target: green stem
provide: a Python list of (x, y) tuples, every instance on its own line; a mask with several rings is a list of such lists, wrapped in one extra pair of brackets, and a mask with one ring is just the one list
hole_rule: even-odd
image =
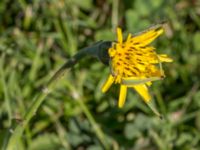
[(94, 131), (99, 139), (100, 141), (103, 145), (106, 150), (110, 148), (108, 148), (108, 143), (106, 141), (105, 136), (103, 132), (97, 123), (87, 107), (82, 100), (77, 100), (80, 106), (88, 119), (92, 126), (94, 130)]
[(5, 62), (5, 55), (2, 55), (0, 62), (0, 73), (1, 79), (0, 81), (2, 82), (3, 88), (5, 99), (5, 104), (8, 114), (8, 125), (11, 125), (12, 112), (10, 104), (10, 100), (8, 92), (8, 88), (6, 82), (5, 76), (3, 68), (3, 66)]
[[(105, 50), (109, 45), (110, 47), (110, 42), (98, 42), (92, 46), (85, 48), (81, 50), (64, 64), (54, 75), (43, 89), (35, 98), (32, 105), (30, 107), (24, 117), (22, 124), (18, 124), (14, 130), (8, 142), (7, 149), (10, 150), (16, 150), (18, 141), (21, 137), (25, 129), (30, 121), (36, 113), (38, 109), (44, 100), (47, 95), (53, 90), (53, 86), (56, 82), (57, 80), (61, 78), (61, 77), (67, 70), (67, 69), (71, 68), (79, 61), (87, 55), (90, 55), (99, 58), (102, 62), (105, 60), (100, 58), (103, 56), (102, 50)], [(100, 139), (101, 137), (101, 141), (103, 140), (102, 137), (101, 132), (99, 128), (95, 128), (98, 134), (97, 135)], [(95, 121), (90, 118), (93, 118), (89, 115), (88, 115), (87, 111), (83, 111), (86, 112), (86, 116), (91, 120), (91, 123), (95, 125)], [(88, 110), (86, 109), (83, 107), (84, 110)]]
[(112, 29), (115, 30), (117, 28), (118, 24), (118, 13), (119, 9), (118, 11), (119, 7), (119, 0), (113, 0), (112, 5)]

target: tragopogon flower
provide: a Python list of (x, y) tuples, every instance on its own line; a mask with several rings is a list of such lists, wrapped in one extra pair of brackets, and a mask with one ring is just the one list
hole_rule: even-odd
[(172, 62), (172, 59), (165, 54), (157, 54), (154, 47), (148, 45), (161, 34), (162, 34), (164, 30), (162, 25), (157, 25), (150, 28), (146, 31), (140, 33), (136, 35), (129, 34), (126, 40), (123, 42), (122, 31), (120, 28), (117, 28), (117, 42), (114, 42), (111, 48), (108, 49), (108, 53), (110, 58), (110, 63), (111, 73), (102, 88), (102, 92), (106, 92), (110, 87), (113, 83), (120, 84), (120, 91), (118, 105), (119, 107), (123, 107), (126, 97), (127, 92), (127, 88), (132, 88), (136, 90), (146, 103), (150, 102), (151, 98), (150, 94), (149, 94), (147, 86), (150, 86), (152, 81), (159, 80), (164, 78), (164, 74), (161, 63), (164, 62)]

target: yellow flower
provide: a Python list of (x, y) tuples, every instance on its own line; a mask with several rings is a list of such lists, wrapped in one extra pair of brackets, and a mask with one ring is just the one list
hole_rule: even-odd
[(108, 52), (110, 59), (110, 63), (111, 73), (102, 88), (102, 92), (106, 92), (110, 87), (113, 83), (120, 84), (120, 91), (118, 105), (120, 108), (123, 107), (126, 97), (127, 92), (127, 88), (132, 88), (139, 93), (146, 103), (150, 102), (151, 97), (148, 91), (148, 86), (150, 86), (152, 81), (159, 80), (164, 78), (164, 74), (161, 63), (164, 62), (172, 62), (172, 59), (165, 54), (157, 54), (154, 47), (148, 45), (163, 32), (163, 28), (162, 25), (158, 25), (136, 35), (129, 34), (126, 40), (123, 42), (122, 31), (120, 28), (117, 28), (117, 42), (114, 42), (111, 48), (109, 48)]

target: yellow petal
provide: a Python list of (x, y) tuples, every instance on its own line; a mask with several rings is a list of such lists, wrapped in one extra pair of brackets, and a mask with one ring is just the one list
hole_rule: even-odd
[(132, 36), (129, 32), (127, 39), (128, 42), (131, 38)]
[(114, 81), (114, 77), (111, 75), (110, 74), (107, 80), (104, 84), (101, 90), (102, 90), (103, 93), (107, 92), (107, 91), (110, 87)]
[(119, 97), (118, 106), (120, 108), (122, 108), (125, 102), (127, 91), (127, 86), (123, 85), (121, 85), (120, 88), (120, 93)]
[(153, 27), (148, 30), (141, 33), (137, 35), (132, 38), (132, 42), (133, 41), (135, 42), (132, 44), (137, 43), (146, 46), (144, 45), (148, 45), (150, 43), (161, 34), (162, 34), (164, 30), (163, 30), (162, 26), (158, 25), (158, 26)]
[(146, 82), (147, 87), (148, 86), (151, 86), (152, 84), (152, 82)]
[(120, 29), (118, 26), (117, 30), (117, 34), (118, 42), (121, 43), (123, 42), (123, 39), (121, 27)]
[(165, 54), (161, 54), (159, 55), (158, 56), (161, 62), (172, 62), (174, 60), (170, 58)]
[(138, 85), (134, 85), (133, 88), (139, 93), (146, 103), (150, 101), (151, 99), (151, 97), (148, 91), (148, 89), (146, 85), (144, 84), (140, 84)]

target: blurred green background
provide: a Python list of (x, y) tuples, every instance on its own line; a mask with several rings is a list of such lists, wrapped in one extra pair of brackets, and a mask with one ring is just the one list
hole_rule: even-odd
[[(117, 26), (121, 26), (126, 33), (133, 33), (141, 31), (152, 25), (164, 20), (168, 22), (165, 35), (160, 36), (153, 44), (157, 49), (158, 53), (166, 53), (174, 59), (174, 63), (163, 64), (167, 77), (162, 81), (154, 82), (150, 90), (159, 111), (164, 115), (165, 119), (161, 120), (147, 107), (135, 91), (129, 90), (125, 106), (121, 109), (117, 108), (117, 102), (119, 90), (119, 86), (113, 86), (106, 95), (101, 93), (101, 87), (109, 73), (109, 68), (91, 57), (83, 60), (71, 70), (57, 83), (55, 88), (40, 107), (26, 129), (18, 144), (18, 150), (98, 150), (106, 149), (123, 150), (139, 150), (143, 149), (150, 150), (200, 150), (200, 144), (200, 50), (200, 0), (194, 0), (95, 0), (4, 0), (0, 0), (0, 7), (0, 147), (6, 150), (6, 143), (9, 138), (8, 131), (12, 132), (11, 125), (15, 124), (19, 125), (23, 120), (23, 116), (27, 111), (34, 98), (40, 91), (42, 87), (67, 59), (72, 56), (80, 49), (100, 40), (116, 40), (115, 31)], [(97, 124), (100, 128), (101, 138), (95, 129)]]

